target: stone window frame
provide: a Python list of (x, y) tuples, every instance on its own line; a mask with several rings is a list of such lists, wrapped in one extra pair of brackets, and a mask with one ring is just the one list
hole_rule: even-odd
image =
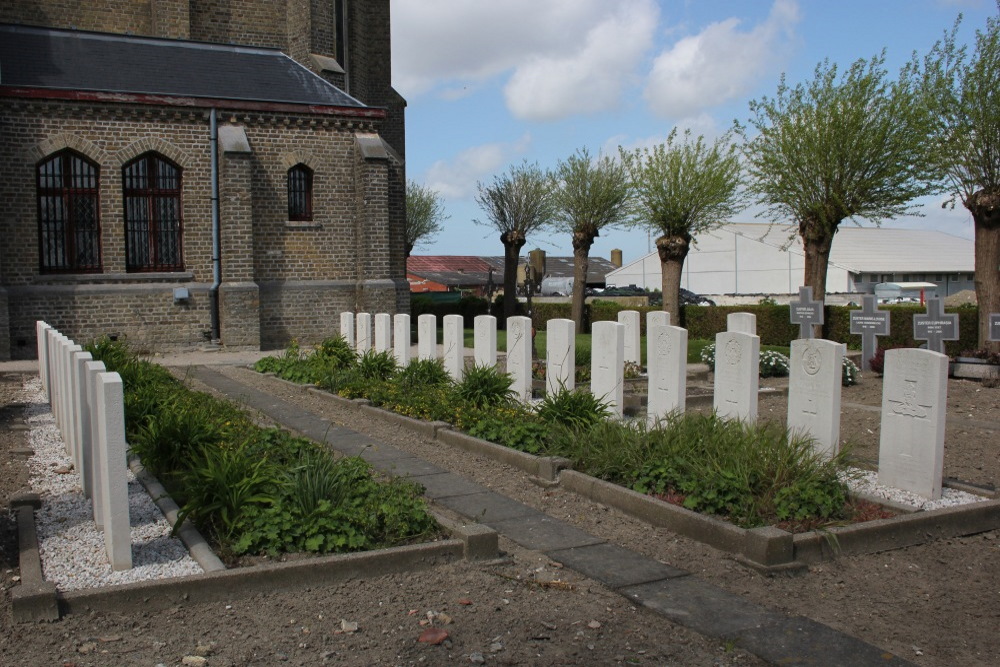
[[(101, 176), (100, 162), (63, 142), (62, 147), (44, 156), (35, 163), (39, 262), (39, 272), (43, 274), (74, 273), (100, 273), (103, 268), (102, 256), (100, 180)], [(82, 232), (77, 227), (78, 218), (76, 214), (82, 201), (90, 201), (93, 214), (93, 229), (89, 232), (92, 261), (81, 263), (77, 247)], [(55, 266), (47, 260), (46, 243), (46, 228), (55, 222), (63, 222), (63, 257), (73, 256), (74, 260)], [(60, 221), (45, 218), (43, 200), (56, 196), (62, 200), (66, 218)], [(46, 176), (43, 171), (57, 160), (60, 164), (59, 185), (51, 186), (45, 185)], [(80, 174), (74, 171), (74, 161), (90, 168), (90, 174)], [(85, 178), (89, 183), (83, 187), (79, 182), (74, 186), (75, 177)], [(48, 178), (57, 177), (51, 173)]]
[[(173, 272), (184, 271), (184, 258), (183, 245), (184, 235), (183, 190), (184, 166), (157, 150), (148, 150), (122, 164), (121, 168), (122, 188), (122, 210), (126, 273)], [(133, 234), (129, 230), (130, 218), (129, 199), (145, 199), (146, 220), (151, 226), (146, 232), (148, 248), (145, 254), (147, 259), (141, 262), (133, 260), (131, 251)], [(160, 165), (165, 165), (176, 171), (176, 187), (129, 187), (129, 177), (127, 171), (134, 165), (146, 162), (146, 173), (156, 173), (159, 181)], [(171, 235), (175, 237), (176, 257), (175, 261), (163, 261), (160, 242), (162, 219), (162, 210), (153, 205), (158, 200), (174, 201), (173, 209), (177, 214)]]
[(291, 222), (313, 222), (313, 184), (314, 170), (304, 163), (300, 162), (287, 169), (287, 220)]

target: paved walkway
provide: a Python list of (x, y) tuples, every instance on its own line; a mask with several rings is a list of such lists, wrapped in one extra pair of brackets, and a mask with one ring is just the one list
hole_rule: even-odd
[(334, 424), (294, 404), (241, 383), (203, 365), (191, 365), (190, 371), (193, 377), (283, 425), (347, 455), (359, 455), (385, 474), (408, 476), (425, 487), (427, 498), (473, 521), (487, 525), (527, 549), (538, 551), (678, 624), (705, 635), (729, 641), (773, 663), (785, 665), (906, 665), (910, 663), (867, 643), (804, 617), (789, 617), (711, 585), (684, 571), (597, 538), (575, 527), (399, 449), (374, 440), (362, 434)]

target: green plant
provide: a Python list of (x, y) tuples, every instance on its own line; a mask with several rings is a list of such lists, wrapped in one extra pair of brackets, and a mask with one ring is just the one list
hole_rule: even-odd
[(300, 451), (298, 461), (286, 470), (286, 479), (284, 483), (285, 495), (301, 516), (309, 516), (319, 508), (321, 502), (325, 500), (336, 506), (343, 503), (352, 485), (356, 480), (347, 474), (351, 469), (345, 465), (339, 465), (329, 452), (314, 446)]
[(557, 393), (551, 394), (546, 394), (536, 408), (536, 413), (542, 422), (548, 424), (556, 424), (579, 429), (588, 428), (609, 417), (611, 413), (608, 404), (587, 391), (578, 389), (570, 390), (562, 386)]
[(642, 371), (642, 367), (638, 363), (630, 361), (625, 361), (623, 367), (623, 377), (626, 379), (631, 379), (640, 378)]
[(510, 375), (494, 366), (475, 365), (467, 369), (462, 379), (454, 388), (454, 395), (460, 400), (475, 408), (482, 408), (510, 404), (514, 399), (515, 393), (511, 387), (512, 380)]
[(778, 352), (771, 350), (764, 350), (760, 352), (759, 361), (759, 373), (760, 377), (783, 377), (789, 375), (789, 361), (788, 357)]
[(449, 384), (451, 380), (440, 359), (419, 359), (410, 361), (410, 364), (398, 371), (395, 379), (398, 384), (410, 388), (415, 388), (435, 386), (443, 386)]
[(370, 349), (359, 358), (355, 367), (358, 376), (366, 380), (383, 381), (388, 380), (396, 372), (396, 364), (395, 359), (392, 353), (388, 351), (378, 352)]
[(857, 384), (860, 376), (860, 370), (856, 364), (852, 360), (845, 356), (844, 355), (842, 366), (842, 386), (851, 386)]
[(532, 454), (538, 454), (544, 450), (549, 431), (549, 427), (529, 415), (503, 409), (499, 411), (491, 411), (488, 415), (483, 415), (466, 429), (467, 433), (472, 436), (500, 444), (521, 451)]

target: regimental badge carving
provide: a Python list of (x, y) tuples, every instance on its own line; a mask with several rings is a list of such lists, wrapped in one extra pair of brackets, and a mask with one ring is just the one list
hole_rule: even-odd
[(809, 345), (804, 352), (802, 359), (802, 369), (809, 375), (816, 375), (820, 370), (822, 366), (822, 355), (818, 348)]
[(669, 334), (663, 331), (658, 337), (657, 354), (662, 358), (668, 358), (671, 351), (671, 342)]
[(908, 379), (904, 381), (904, 387), (901, 396), (897, 399), (889, 399), (889, 403), (892, 405), (891, 410), (894, 414), (917, 418), (927, 418), (928, 410), (933, 406), (917, 404), (917, 381)]
[(727, 363), (731, 366), (736, 366), (740, 361), (742, 354), (742, 347), (738, 341), (734, 340), (731, 340), (727, 343), (725, 352)]

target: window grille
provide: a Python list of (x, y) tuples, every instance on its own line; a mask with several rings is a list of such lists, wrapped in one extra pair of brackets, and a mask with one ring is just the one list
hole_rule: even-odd
[(312, 201), (312, 171), (304, 165), (298, 164), (288, 170), (288, 221), (309, 221), (313, 220)]
[(151, 153), (139, 157), (123, 167), (123, 180), (126, 244), (126, 269), (131, 272), (154, 271), (174, 271), (183, 269), (182, 243), (181, 168), (159, 155)]
[(67, 149), (56, 154), (38, 165), (36, 174), (37, 182), (40, 270), (44, 272), (99, 272), (101, 268), (99, 205), (99, 166), (78, 153)]

